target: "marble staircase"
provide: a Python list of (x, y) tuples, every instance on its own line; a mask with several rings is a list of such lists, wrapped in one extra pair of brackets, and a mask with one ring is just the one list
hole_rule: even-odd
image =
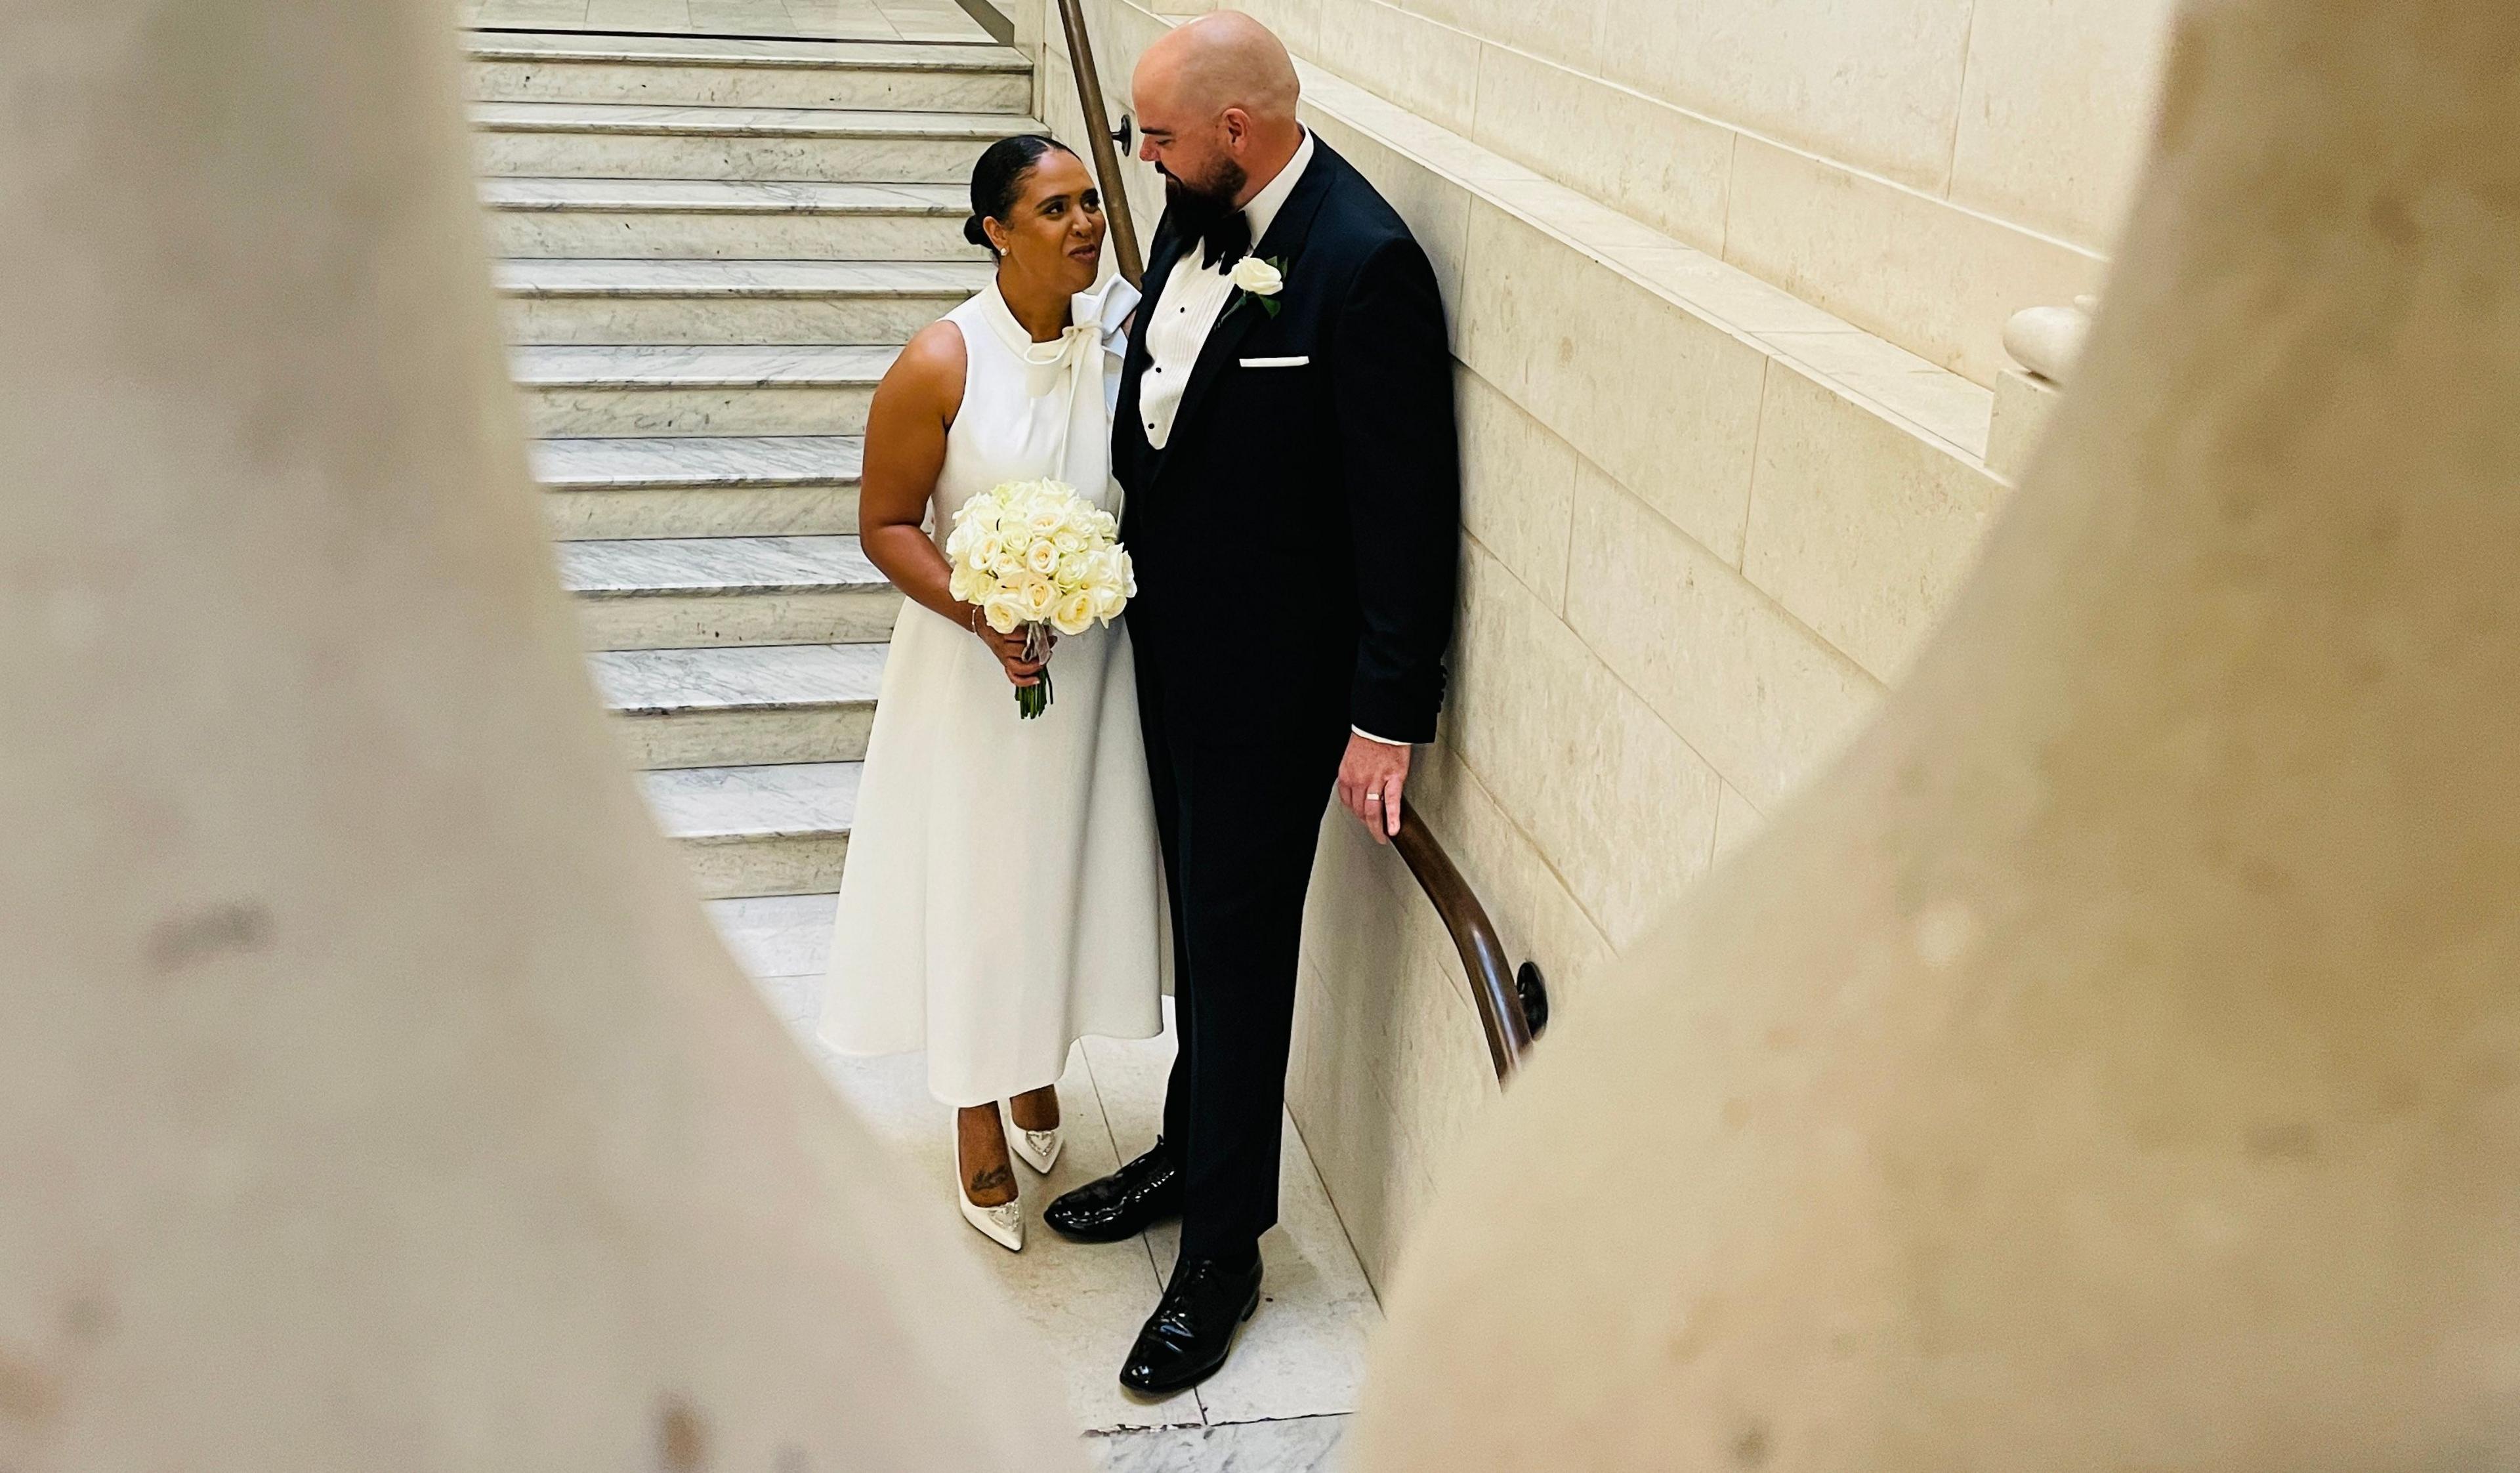
[(563, 584), (575, 598), (597, 681), (662, 827), (679, 841), (708, 898), (828, 895), (837, 887), (887, 641), (901, 601), (863, 554), (855, 534), (862, 433), (874, 387), (907, 337), (984, 285), (988, 267), (960, 236), (969, 162), (994, 139), (1029, 129), (1030, 70), (1016, 53), (991, 46), (481, 31), (466, 37), (481, 192), (511, 340)]

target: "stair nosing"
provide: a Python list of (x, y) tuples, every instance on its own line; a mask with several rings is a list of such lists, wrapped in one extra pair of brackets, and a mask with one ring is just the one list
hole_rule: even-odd
[[(469, 110), (471, 125), (475, 132), (584, 136), (820, 139), (835, 141), (905, 141), (970, 142), (1040, 130), (1040, 125), (1025, 115), (933, 112), (922, 110), (811, 109), (552, 102), (474, 103)], [(573, 117), (500, 116), (494, 110), (548, 109), (556, 112), (601, 109), (682, 114), (786, 114), (783, 121), (713, 122), (704, 117)], [(939, 119), (933, 122), (881, 125), (877, 119)], [(853, 121), (818, 122), (821, 117)]]
[[(888, 650), (883, 645), (810, 645), (806, 646), (724, 647), (661, 650), (597, 651), (589, 657), (606, 710), (613, 716), (630, 718), (715, 714), (805, 713), (875, 706)], [(839, 662), (856, 668), (847, 671), (863, 688), (844, 693), (820, 692), (808, 694), (736, 700), (689, 694), (678, 700), (637, 700), (617, 698), (604, 683), (602, 672), (673, 659), (702, 666), (759, 664), (783, 650), (808, 650), (828, 653)]]
[[(707, 50), (709, 40), (694, 36), (688, 49), (678, 51), (622, 49), (592, 38), (540, 47), (514, 40), (481, 40), (498, 32), (470, 32), (464, 47), (467, 61), (554, 62), (575, 65), (739, 67), (778, 70), (869, 70), (985, 75), (1028, 75), (1033, 67), (1021, 55), (1000, 47), (972, 46), (972, 57), (919, 57), (836, 51), (820, 56), (806, 53), (745, 55)], [(798, 39), (797, 46), (932, 48), (948, 44), (894, 41), (819, 41)], [(759, 40), (775, 43), (785, 38), (764, 37)]]
[[(594, 361), (610, 354), (633, 366), (638, 360), (627, 355), (642, 351), (665, 353), (681, 359), (707, 358), (715, 345), (648, 344), (600, 345), (546, 344), (513, 346), (510, 350), (511, 379), (520, 387), (531, 390), (608, 388), (667, 390), (724, 388), (840, 388), (873, 387), (898, 355), (899, 348), (869, 344), (813, 345), (780, 350), (783, 356), (843, 352), (856, 355), (857, 367), (828, 369), (817, 375), (798, 375), (792, 368), (766, 375), (758, 371), (706, 373), (686, 369), (600, 375), (588, 371), (567, 375), (536, 367), (536, 360), (551, 360), (570, 353)], [(758, 345), (724, 345), (728, 356), (737, 351), (759, 353), (766, 350)]]
[[(768, 215), (801, 215), (856, 219), (960, 219), (968, 213), (968, 203), (959, 187), (811, 181), (676, 180), (623, 181), (600, 178), (509, 176), (482, 179), (479, 200), (485, 209), (515, 212)], [(860, 187), (893, 190), (937, 189), (941, 197), (924, 202), (899, 199), (872, 199), (860, 201), (783, 199), (766, 193), (749, 201), (739, 197), (742, 186), (759, 186), (765, 189), (810, 189), (827, 183), (839, 190)], [(626, 182), (671, 185), (737, 186), (736, 190), (719, 189), (714, 200), (696, 196), (684, 199), (602, 198), (600, 186)], [(588, 199), (502, 198), (508, 187), (527, 183), (580, 186)]]
[[(609, 601), (872, 594), (891, 592), (891, 584), (866, 556), (859, 538), (849, 534), (767, 535), (639, 539), (583, 539), (562, 544), (555, 550), (564, 589), (576, 599)], [(791, 567), (757, 577), (740, 573), (731, 579), (700, 581), (701, 575), (686, 571), (677, 579), (674, 564), (704, 567), (713, 558), (749, 548), (770, 548), (767, 556), (793, 563), (825, 562), (823, 568)], [(593, 585), (579, 581), (587, 575), (583, 564), (603, 561), (608, 555), (635, 558), (646, 581), (615, 580)]]
[[(658, 826), (669, 838), (681, 843), (712, 845), (845, 838), (853, 832), (857, 794), (853, 786), (844, 815), (835, 823), (823, 823), (812, 826), (708, 827), (669, 826), (662, 815), (656, 815)], [(723, 765), (642, 774), (643, 793), (659, 785), (659, 780), (674, 782), (690, 782), (692, 775), (754, 772), (771, 773), (808, 769), (850, 769), (863, 776), (864, 760), (838, 762)]]
[(558, 436), (535, 442), (539, 446), (569, 444), (608, 444), (629, 441), (659, 448), (665, 458), (688, 457), (698, 461), (728, 444), (751, 439), (772, 440), (830, 439), (856, 447), (859, 469), (844, 471), (835, 466), (828, 472), (763, 469), (708, 474), (697, 467), (674, 469), (668, 473), (571, 479), (566, 474), (553, 475), (539, 460), (534, 468), (537, 481), (546, 491), (602, 493), (619, 490), (692, 490), (855, 486), (862, 483), (863, 436), (708, 436), (675, 437)]
[[(496, 263), (494, 287), (505, 297), (527, 300), (851, 300), (866, 301), (950, 299), (960, 304), (985, 286), (989, 269), (983, 262), (907, 262), (772, 258), (515, 257)], [(594, 261), (621, 265), (625, 276), (637, 276), (642, 268), (658, 275), (723, 273), (735, 276), (742, 268), (780, 265), (832, 268), (832, 276), (853, 271), (880, 277), (886, 267), (959, 269), (973, 279), (969, 282), (812, 283), (663, 281), (598, 283), (556, 283), (515, 279), (517, 275)]]

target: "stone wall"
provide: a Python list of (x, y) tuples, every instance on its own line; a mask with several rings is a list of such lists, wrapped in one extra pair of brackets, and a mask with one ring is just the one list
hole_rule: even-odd
[[(1510, 951), (1547, 968), (1561, 1015), (1585, 1008), (1589, 981), (1725, 850), (1742, 840), (1865, 720), (1967, 568), (2004, 489), (1983, 467), (1991, 394), (1982, 386), (1732, 266), (1655, 221), (1621, 212), (1434, 119), (1306, 63), (1306, 120), (1392, 199), (1433, 255), (1451, 313), (1465, 443), (1464, 562), (1456, 688), (1439, 743), (1424, 750), (1412, 800), (1492, 910)], [(1370, 1272), (1384, 1283), (1450, 1150), (1496, 1093), (1468, 985), (1440, 925), (1397, 859), (1335, 814), (1326, 829), (1308, 931), (1290, 1105)], [(1136, 56), (1170, 21), (1129, 0), (1089, 0), (1090, 22), (1115, 116)], [(1065, 137), (1078, 138), (1082, 116), (1056, 29), (1042, 75), (1045, 113)], [(1142, 231), (1151, 231), (1156, 201), (1149, 170), (1129, 166)]]
[[(2169, 0), (1241, 0), (1308, 61), (1986, 385), (2005, 363), (1997, 335), (2014, 309), (2068, 300), (2093, 284), (2139, 160)], [(1152, 0), (1160, 12), (1204, 12), (1214, 0)]]

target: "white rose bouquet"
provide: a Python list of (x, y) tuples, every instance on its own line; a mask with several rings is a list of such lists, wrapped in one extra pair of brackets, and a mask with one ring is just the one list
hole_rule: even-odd
[[(1046, 656), (1050, 629), (1070, 637), (1118, 617), (1137, 591), (1132, 560), (1117, 539), (1117, 520), (1058, 480), (1004, 483), (965, 504), (956, 513), (945, 551), (952, 565), (950, 592), (956, 599), (976, 606), (999, 635), (1025, 632), (1027, 653), (1035, 659)], [(1053, 701), (1050, 674), (1046, 666), (1037, 685), (1015, 691), (1020, 719), (1037, 719)]]

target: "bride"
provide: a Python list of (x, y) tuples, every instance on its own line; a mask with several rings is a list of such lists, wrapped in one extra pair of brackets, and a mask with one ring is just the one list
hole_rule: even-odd
[(1019, 1252), (1024, 1230), (1011, 1152), (1046, 1175), (1058, 1155), (1060, 1113), (1055, 1087), (1079, 1037), (1148, 1038), (1160, 1033), (1160, 863), (1125, 624), (1059, 640), (1055, 650), (1057, 699), (1039, 720), (1019, 721), (1010, 689), (1036, 685), (1044, 667), (951, 594), (942, 544), (962, 504), (1003, 482), (1055, 477), (1116, 515), (1120, 492), (1109, 476), (1109, 415), (1126, 319), (1138, 294), (1120, 279), (1095, 292), (1105, 228), (1099, 195), (1082, 161), (1054, 140), (1022, 135), (993, 144), (973, 169), (968, 238), (997, 253), (995, 283), (913, 338), (875, 393), (866, 441), (860, 515), (864, 552), (906, 596), (882, 682), (840, 894), (821, 1032), (832, 1049), (856, 1056), (926, 1050), (930, 1093), (959, 1111), (956, 1138), (962, 1213), (974, 1228)]

